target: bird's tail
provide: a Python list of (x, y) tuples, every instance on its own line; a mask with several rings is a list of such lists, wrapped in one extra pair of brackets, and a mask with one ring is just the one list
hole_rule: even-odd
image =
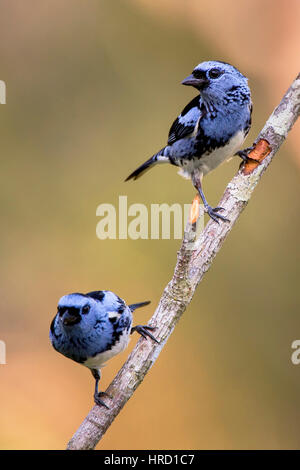
[(129, 307), (132, 312), (138, 308), (140, 308), (147, 305), (151, 303), (151, 301), (147, 301), (139, 303), (129, 305)]
[(145, 162), (132, 173), (127, 177), (125, 181), (132, 179), (136, 180), (138, 178), (153, 166), (159, 163), (166, 163), (170, 162), (168, 154), (168, 146), (162, 149)]

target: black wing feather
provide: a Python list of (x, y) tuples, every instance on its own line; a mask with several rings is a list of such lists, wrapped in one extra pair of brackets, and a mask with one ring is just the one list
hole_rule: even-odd
[(169, 145), (180, 139), (185, 137), (193, 132), (194, 128), (194, 125), (185, 125), (179, 121), (179, 117), (184, 117), (191, 109), (195, 107), (199, 108), (199, 96), (197, 96), (192, 100), (188, 104), (183, 110), (180, 115), (173, 123), (170, 129), (168, 139), (168, 145)]
[(176, 141), (180, 139), (185, 137), (193, 132), (194, 128), (194, 126), (187, 126), (180, 123), (178, 118), (177, 118), (172, 125), (169, 133), (168, 140), (168, 145), (172, 144)]

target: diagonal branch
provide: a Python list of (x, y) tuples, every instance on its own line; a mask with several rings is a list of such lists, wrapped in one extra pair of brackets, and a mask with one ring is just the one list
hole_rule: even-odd
[(292, 127), (300, 113), (300, 73), (266, 123), (256, 141), (256, 146), (250, 155), (257, 163), (251, 161), (241, 167), (236, 175), (228, 185), (220, 203), (223, 208), (230, 222), (218, 224), (210, 220), (198, 238), (194, 226), (188, 223), (185, 232), (182, 244), (178, 253), (177, 262), (173, 277), (165, 289), (155, 312), (149, 323), (156, 328), (155, 336), (159, 339), (159, 344), (140, 338), (136, 346), (123, 366), (107, 389), (107, 393), (114, 397), (109, 403), (110, 409), (94, 406), (69, 442), (67, 448), (71, 450), (88, 449), (94, 449), (115, 418), (140, 384), (160, 353), (180, 318), (191, 301), (196, 288), (211, 265), (215, 257), (239, 216), (247, 204), (257, 184)]

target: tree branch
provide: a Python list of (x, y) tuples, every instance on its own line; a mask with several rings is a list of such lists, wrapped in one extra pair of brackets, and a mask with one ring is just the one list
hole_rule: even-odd
[(88, 449), (94, 449), (115, 418), (140, 384), (160, 353), (174, 329), (178, 321), (191, 301), (196, 288), (211, 265), (215, 257), (239, 216), (247, 204), (257, 184), (292, 127), (300, 113), (300, 73), (266, 123), (255, 142), (256, 146), (250, 155), (258, 163), (251, 161), (241, 167), (236, 175), (228, 185), (219, 205), (225, 209), (225, 213), (230, 222), (222, 222), (218, 224), (210, 220), (198, 238), (196, 233), (195, 226), (188, 223), (184, 235), (173, 277), (165, 289), (155, 312), (148, 325), (156, 327), (155, 335), (159, 341), (159, 344), (140, 338), (137, 344), (127, 360), (107, 389), (107, 393), (114, 397), (109, 403), (110, 409), (94, 406), (69, 442), (67, 448), (71, 450)]

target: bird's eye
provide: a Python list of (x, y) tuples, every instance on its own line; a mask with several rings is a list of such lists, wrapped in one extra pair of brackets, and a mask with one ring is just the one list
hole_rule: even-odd
[(82, 309), (82, 314), (88, 314), (89, 310), (90, 310), (90, 306), (89, 305), (85, 305)]
[(223, 73), (220, 69), (215, 68), (211, 69), (208, 73), (209, 77), (213, 79), (215, 79), (219, 77)]

